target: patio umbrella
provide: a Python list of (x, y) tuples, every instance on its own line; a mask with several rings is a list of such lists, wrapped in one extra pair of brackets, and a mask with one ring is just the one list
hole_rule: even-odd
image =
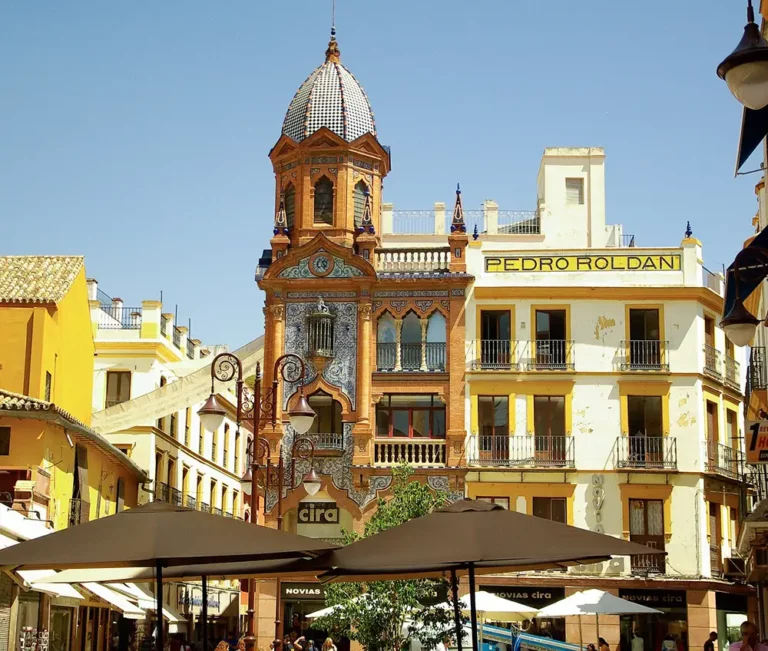
[(599, 614), (619, 615), (624, 614), (650, 614), (659, 613), (660, 611), (620, 598), (598, 589), (591, 589), (577, 592), (540, 610), (538, 614), (539, 617), (555, 617), (578, 616), (579, 626), (579, 638), (580, 646), (583, 646), (582, 639), (581, 616), (585, 614), (595, 614), (595, 619), (597, 636), (599, 637)]
[[(159, 502), (152, 503), (59, 531), (0, 550), (0, 567), (7, 570), (130, 567), (155, 567), (157, 617), (162, 623), (163, 601), (163, 569), (169, 566), (310, 557), (335, 548), (328, 543), (234, 519), (219, 516)], [(163, 626), (159, 625), (156, 640), (158, 651), (163, 651)]]
[[(476, 573), (549, 569), (601, 562), (616, 556), (646, 555), (664, 553), (644, 546), (560, 523), (507, 510), (499, 505), (476, 500), (462, 500), (334, 551), (322, 559), (333, 568), (323, 575), (328, 580), (352, 581), (444, 576), (450, 573), (454, 596), (457, 590), (457, 574), (465, 572), (469, 578), (471, 616), (473, 636), (473, 651), (477, 651), (477, 609), (474, 596)], [(455, 612), (457, 635), (460, 631), (459, 615)]]
[[(537, 611), (536, 609), (498, 596), (485, 591), (478, 591), (473, 594), (476, 609), (482, 623), (488, 620), (508, 622), (530, 619)], [(465, 595), (460, 600), (462, 611), (471, 612), (471, 605), (472, 599), (470, 595)], [(482, 625), (480, 629), (479, 643), (481, 647), (483, 642)]]

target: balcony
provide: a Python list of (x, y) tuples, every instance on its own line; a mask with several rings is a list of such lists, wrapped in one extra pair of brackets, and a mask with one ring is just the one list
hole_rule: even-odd
[(520, 436), (474, 435), (468, 453), (468, 462), (470, 466), (481, 467), (550, 469), (555, 468), (575, 468), (575, 439), (571, 436), (542, 436), (530, 435)]
[(468, 353), (468, 370), (495, 370), (518, 371), (520, 367), (520, 342), (507, 340), (478, 340), (470, 342)]
[[(631, 570), (633, 574), (661, 574), (665, 573), (665, 556), (662, 554), (646, 554), (631, 557)], [(634, 535), (630, 535), (630, 541), (658, 550), (664, 551), (665, 545), (663, 536)]]
[(725, 375), (725, 384), (739, 391), (741, 387), (740, 372), (740, 364), (734, 359), (727, 355), (726, 354), (724, 363)]
[(706, 469), (708, 473), (717, 474), (731, 479), (738, 480), (742, 478), (744, 470), (744, 453), (740, 450), (711, 440), (706, 442), (707, 454)]
[(397, 273), (410, 272), (423, 273), (448, 272), (450, 265), (450, 247), (436, 247), (434, 248), (413, 248), (377, 249), (374, 253), (374, 268), (381, 273)]
[(167, 337), (168, 324), (169, 320), (164, 314), (161, 314), (160, 319), (160, 329), (162, 337)]
[(623, 358), (619, 368), (623, 371), (647, 372), (652, 371), (663, 372), (670, 371), (667, 357), (668, 341), (654, 340), (626, 340), (621, 342)]
[(571, 340), (539, 339), (531, 343), (531, 355), (528, 366), (530, 370), (550, 370), (563, 371), (574, 370), (573, 347), (574, 342)]
[(440, 439), (375, 439), (374, 444), (374, 467), (390, 467), (405, 463), (417, 468), (444, 467), (446, 462), (445, 440)]
[(344, 449), (344, 439), (342, 433), (308, 433), (304, 436), (312, 441), (315, 447), (315, 452), (336, 452), (343, 453)]
[(704, 366), (704, 373), (716, 379), (722, 379), (721, 364), (721, 353), (714, 347), (706, 343), (704, 346), (705, 361)]
[(658, 470), (677, 470), (677, 453), (676, 438), (667, 436), (648, 436), (642, 434), (617, 437), (615, 452), (615, 467), (621, 469)]
[(720, 546), (715, 544), (710, 544), (710, 567), (712, 576), (718, 578), (723, 576), (723, 560)]
[(89, 502), (79, 499), (70, 499), (68, 519), (68, 526), (72, 527), (89, 521), (89, 516), (90, 506)]
[(377, 371), (382, 372), (446, 372), (446, 344), (442, 342), (428, 342), (426, 343), (377, 343)]

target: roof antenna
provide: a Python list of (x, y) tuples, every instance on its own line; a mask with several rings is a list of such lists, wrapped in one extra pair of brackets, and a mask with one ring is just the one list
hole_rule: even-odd
[(336, 40), (335, 17), (335, 0), (332, 0), (332, 21), (330, 41), (327, 49), (325, 53), (326, 57), (326, 62), (339, 63), (340, 59), (340, 54)]
[(331, 38), (334, 39), (335, 37), (336, 30), (335, 29), (335, 0), (332, 0), (332, 19), (331, 34)]

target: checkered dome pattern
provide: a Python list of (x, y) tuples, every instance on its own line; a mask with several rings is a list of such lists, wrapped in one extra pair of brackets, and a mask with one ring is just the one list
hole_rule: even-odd
[(285, 117), (282, 133), (300, 142), (322, 127), (326, 127), (349, 142), (369, 132), (376, 136), (374, 117), (367, 96), (353, 75), (339, 63), (326, 62), (315, 70), (301, 86), (292, 100)]

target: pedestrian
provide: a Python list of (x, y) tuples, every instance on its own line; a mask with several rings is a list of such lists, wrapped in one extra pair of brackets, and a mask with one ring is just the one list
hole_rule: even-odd
[(677, 645), (672, 635), (668, 633), (662, 642), (662, 651), (677, 651)]
[(610, 647), (606, 641), (603, 637), (599, 637), (598, 642), (598, 651), (610, 651)]
[(631, 634), (631, 651), (644, 651), (644, 639), (634, 631)]
[[(331, 637), (327, 637), (325, 641), (322, 646), (322, 651), (337, 651), (337, 648), (334, 643)], [(768, 651), (768, 650), (764, 650), (764, 651)]]
[(705, 642), (703, 646), (703, 651), (715, 651), (715, 643), (718, 639), (718, 635), (716, 631), (711, 631), (708, 638)]
[(293, 651), (293, 645), (290, 637), (291, 636), (285, 635), (283, 641), (283, 651)]
[(749, 621), (745, 621), (740, 625), (741, 640), (733, 643), (729, 646), (729, 651), (747, 651), (748, 649), (752, 651), (768, 651), (768, 646), (759, 642), (758, 631), (757, 626), (753, 623)]
[(591, 643), (589, 643), (586, 648), (586, 651), (597, 651), (595, 644)]

